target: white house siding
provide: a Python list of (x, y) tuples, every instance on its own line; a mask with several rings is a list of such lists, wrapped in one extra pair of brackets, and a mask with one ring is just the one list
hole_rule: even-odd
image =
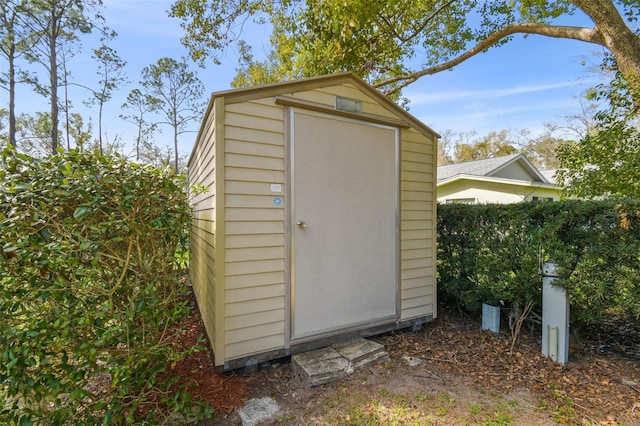
[(536, 196), (543, 199), (552, 198), (558, 200), (561, 194), (561, 190), (554, 188), (540, 187), (533, 183), (522, 182), (522, 184), (512, 183), (501, 183), (488, 181), (465, 179), (441, 185), (438, 189), (437, 198), (439, 203), (454, 202), (457, 200), (469, 200), (467, 202), (482, 204), (491, 203), (503, 204), (530, 201)]

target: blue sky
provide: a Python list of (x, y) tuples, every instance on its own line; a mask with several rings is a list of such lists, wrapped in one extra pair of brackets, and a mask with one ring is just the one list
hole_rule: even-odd
[[(404, 94), (410, 101), (410, 113), (437, 131), (476, 132), (480, 135), (504, 129), (518, 130), (527, 129), (534, 135), (542, 133), (545, 123), (562, 123), (566, 116), (580, 112), (578, 98), (590, 87), (597, 84), (598, 75), (590, 71), (590, 65), (599, 64), (602, 50), (597, 46), (575, 41), (530, 36), (526, 40), (519, 36), (513, 42), (470, 59), (453, 70), (425, 77), (404, 90)], [(126, 142), (132, 140), (133, 126), (119, 119), (120, 107), (129, 91), (137, 86), (142, 68), (165, 56), (180, 58), (188, 53), (179, 41), (183, 33), (178, 20), (167, 17), (166, 10), (172, 5), (172, 0), (104, 0), (104, 15), (109, 26), (118, 32), (118, 38), (111, 44), (128, 64), (126, 70), (132, 83), (121, 89), (107, 105), (103, 115), (108, 139), (120, 134)], [(205, 69), (193, 67), (204, 84), (207, 93), (228, 89), (237, 67), (237, 55), (232, 48), (222, 55), (222, 65), (210, 65)], [(70, 66), (76, 82), (90, 86), (96, 82), (95, 65), (90, 59), (92, 44), (85, 40), (83, 53), (75, 58)], [(268, 51), (269, 30), (265, 27), (254, 27), (243, 37), (252, 44), (257, 58)], [(18, 102), (18, 112), (48, 109), (42, 98), (24, 91)], [(190, 153), (195, 133), (182, 134), (180, 152)], [(155, 137), (160, 146), (172, 145), (170, 128)], [(93, 116), (94, 126), (97, 121), (97, 109), (87, 110), (77, 99), (75, 105), (83, 115)], [(587, 19), (575, 15), (569, 23), (576, 25), (591, 25)], [(1, 93), (0, 106), (5, 107), (7, 93)], [(76, 92), (75, 96), (83, 97), (82, 92)], [(194, 123), (193, 130), (197, 130), (198, 124)]]

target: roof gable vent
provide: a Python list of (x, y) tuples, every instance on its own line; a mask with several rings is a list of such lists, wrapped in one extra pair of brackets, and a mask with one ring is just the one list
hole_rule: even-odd
[(359, 114), (362, 114), (362, 102), (354, 99), (344, 98), (345, 97), (336, 96), (335, 101), (335, 106), (336, 110)]

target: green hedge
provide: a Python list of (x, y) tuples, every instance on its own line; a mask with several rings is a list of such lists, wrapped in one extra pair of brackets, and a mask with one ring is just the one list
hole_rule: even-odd
[(191, 414), (194, 403), (171, 374), (170, 366), (194, 349), (174, 345), (180, 330), (175, 326), (189, 314), (189, 306), (184, 297), (188, 284), (180, 281), (176, 258), (184, 242), (190, 211), (184, 191), (184, 179), (171, 173), (132, 163), (124, 159), (72, 151), (37, 160), (5, 148), (0, 166), (0, 424), (153, 424), (163, 422), (168, 415)]
[(640, 319), (640, 201), (591, 201), (534, 202), (503, 205), (467, 205), (461, 204), (439, 205), (437, 222), (438, 242), (438, 290), (441, 301), (455, 303), (475, 313), (479, 313), (481, 303), (523, 305), (532, 300), (537, 309), (541, 309), (541, 280), (539, 269), (541, 261), (552, 260), (559, 264), (563, 277), (557, 281), (568, 289), (572, 313), (572, 323), (575, 327), (602, 322), (609, 315), (627, 315)]

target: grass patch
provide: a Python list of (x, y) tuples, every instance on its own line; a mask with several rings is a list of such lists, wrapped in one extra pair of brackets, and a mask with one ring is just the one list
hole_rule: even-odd
[[(322, 424), (334, 424), (366, 426), (370, 425), (411, 426), (421, 426), (439, 424), (443, 422), (467, 425), (504, 426), (516, 424), (520, 409), (518, 400), (505, 400), (496, 395), (489, 395), (480, 399), (459, 398), (447, 393), (430, 394), (422, 391), (402, 392), (395, 392), (388, 386), (369, 388), (366, 392), (349, 392), (344, 388), (323, 400), (323, 411), (313, 419)], [(567, 412), (558, 413), (558, 419), (567, 419)]]

